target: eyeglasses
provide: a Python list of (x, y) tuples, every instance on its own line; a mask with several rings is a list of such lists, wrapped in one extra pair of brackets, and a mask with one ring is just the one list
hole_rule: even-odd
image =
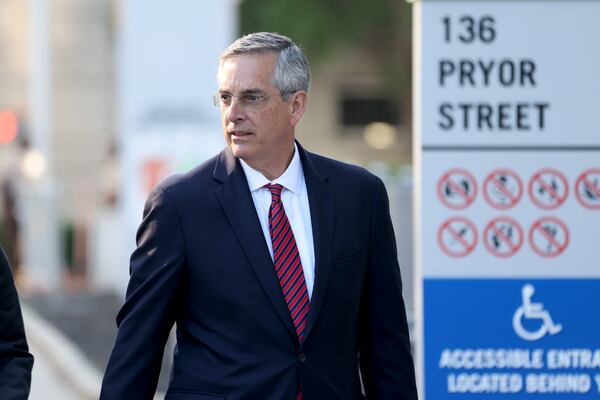
[(213, 95), (213, 104), (218, 107), (226, 106), (230, 106), (232, 102), (234, 97), (238, 99), (238, 101), (241, 105), (245, 107), (256, 108), (260, 108), (265, 105), (268, 99), (266, 96), (258, 94), (248, 94), (234, 95), (227, 93), (217, 93)]
[[(255, 109), (259, 109), (265, 106), (265, 105), (269, 99), (269, 97), (259, 94), (253, 93), (249, 93), (237, 95), (226, 93), (217, 93), (213, 95), (213, 102), (214, 106), (219, 107), (229, 107), (234, 99), (232, 98), (237, 98), (240, 105), (244, 107)], [(283, 97), (287, 95), (296, 92), (291, 90), (291, 92), (287, 92), (276, 95)]]

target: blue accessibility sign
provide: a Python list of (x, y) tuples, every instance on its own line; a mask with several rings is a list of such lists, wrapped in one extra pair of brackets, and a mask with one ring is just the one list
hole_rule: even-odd
[(426, 309), (424, 324), (425, 395), (427, 399), (541, 399), (600, 399), (600, 303), (597, 298), (600, 291), (600, 279), (424, 279), (424, 305)]

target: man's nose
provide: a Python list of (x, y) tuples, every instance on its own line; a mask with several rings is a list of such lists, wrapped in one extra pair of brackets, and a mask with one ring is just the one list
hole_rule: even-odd
[(227, 119), (232, 122), (242, 120), (244, 119), (244, 108), (240, 103), (237, 97), (232, 97), (231, 102), (231, 103), (228, 108), (227, 113)]

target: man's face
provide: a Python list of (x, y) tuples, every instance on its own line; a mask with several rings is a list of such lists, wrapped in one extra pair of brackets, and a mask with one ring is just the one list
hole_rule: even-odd
[(290, 154), (294, 137), (294, 125), (298, 122), (294, 115), (294, 95), (289, 101), (284, 101), (279, 90), (272, 82), (273, 73), (277, 58), (276, 53), (260, 53), (234, 56), (221, 62), (218, 74), (219, 96), (221, 100), (220, 108), (225, 139), (231, 148), (234, 155), (242, 159), (252, 166), (259, 165), (268, 165), (273, 161)]

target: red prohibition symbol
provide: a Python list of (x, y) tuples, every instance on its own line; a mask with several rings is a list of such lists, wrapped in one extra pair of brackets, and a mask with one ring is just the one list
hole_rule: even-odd
[(558, 208), (566, 201), (568, 193), (568, 183), (564, 175), (556, 170), (547, 168), (539, 171), (533, 176), (529, 183), (529, 194), (534, 204), (543, 209), (548, 210)]
[(463, 209), (469, 206), (475, 199), (477, 192), (477, 185), (474, 176), (466, 170), (458, 168), (454, 168), (446, 172), (438, 181), (437, 190), (438, 196), (443, 204), (449, 208), (457, 210)]
[(524, 233), (519, 223), (510, 217), (499, 217), (492, 220), (485, 228), (483, 238), (484, 244), (487, 250), (493, 255), (499, 257), (509, 257), (517, 253), (523, 244), (524, 238)]
[(567, 248), (569, 243), (569, 232), (565, 223), (554, 217), (543, 217), (535, 222), (532, 226), (529, 232), (529, 241), (532, 248), (538, 255), (549, 258), (558, 256), (564, 252)]
[(592, 168), (583, 172), (576, 181), (575, 190), (577, 200), (586, 208), (594, 210), (600, 210), (600, 168)]
[(497, 209), (504, 210), (512, 208), (518, 203), (522, 196), (523, 192), (523, 185), (519, 176), (512, 170), (504, 168), (500, 168), (492, 171), (486, 178), (483, 185), (483, 194), (486, 201), (489, 205)]
[(477, 243), (477, 231), (475, 225), (468, 219), (461, 217), (453, 217), (446, 220), (439, 228), (437, 237), (438, 243), (441, 249), (446, 255), (457, 258), (466, 256), (472, 252)]

